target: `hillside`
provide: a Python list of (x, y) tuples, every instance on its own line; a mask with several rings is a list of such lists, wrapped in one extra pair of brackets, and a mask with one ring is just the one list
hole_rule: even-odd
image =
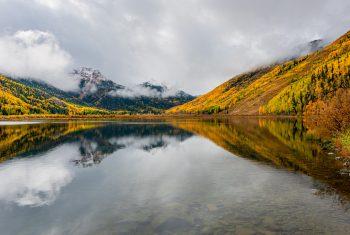
[(304, 112), (309, 104), (316, 101), (330, 99), (339, 88), (349, 89), (350, 85), (350, 31), (331, 44), (322, 49), (308, 55), (282, 63), (257, 69), (253, 71), (236, 76), (208, 93), (201, 96), (183, 105), (175, 107), (167, 111), (169, 113), (192, 113), (196, 114), (205, 113), (224, 113), (240, 115), (279, 114), (298, 114)]
[(16, 115), (39, 114), (60, 114), (73, 115), (96, 114), (108, 114), (109, 112), (105, 110), (74, 104), (61, 99), (46, 92), (44, 90), (31, 87), (22, 84), (16, 81), (1, 75), (0, 76), (0, 115)]

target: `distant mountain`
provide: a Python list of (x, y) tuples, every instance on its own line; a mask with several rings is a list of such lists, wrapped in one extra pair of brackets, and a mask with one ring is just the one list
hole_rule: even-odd
[(184, 103), (194, 99), (194, 97), (182, 91), (174, 91), (169, 89), (163, 85), (158, 85), (147, 82), (131, 87), (124, 86), (107, 79), (98, 70), (83, 67), (73, 71), (73, 78), (79, 80), (79, 95), (73, 95), (74, 97), (79, 98), (81, 102), (90, 106), (102, 108), (114, 111), (117, 110), (124, 110), (133, 113), (160, 113), (164, 110)]
[(309, 53), (314, 52), (318, 50), (324, 49), (323, 48), (325, 45), (325, 41), (322, 39), (317, 39), (315, 40), (314, 40), (308, 43), (308, 51)]
[(298, 58), (315, 52), (319, 50), (323, 49), (326, 44), (326, 42), (322, 39), (317, 39), (304, 43), (302, 43), (293, 47), (291, 51), (277, 60), (275, 63), (276, 64), (281, 64), (288, 61), (293, 60)]
[(10, 80), (12, 81), (39, 92), (45, 93), (48, 96), (52, 96), (63, 101), (78, 105), (111, 111), (119, 111), (133, 113), (161, 113), (165, 110), (175, 106), (177, 106), (196, 98), (180, 90), (172, 90), (163, 85), (158, 85), (147, 82), (131, 87), (120, 85), (106, 78), (100, 71), (90, 68), (83, 67), (76, 69), (71, 73), (72, 79), (76, 79), (79, 84), (79, 90), (67, 92), (59, 89), (43, 82), (29, 79), (22, 79)]
[(323, 49), (323, 48), (326, 44), (326, 42), (322, 39), (316, 39), (304, 44), (302, 44), (296, 47), (294, 51), (294, 53), (290, 59), (295, 59), (301, 56), (303, 56), (317, 51)]
[(105, 78), (100, 71), (95, 69), (83, 67), (82, 67), (78, 69), (74, 69), (72, 73), (74, 79), (78, 80), (79, 84), (79, 93), (80, 98), (82, 98), (86, 96), (94, 94), (96, 96), (103, 95), (107, 94), (112, 91), (116, 91), (121, 89), (125, 89), (125, 87), (121, 85), (115, 83)]
[(151, 84), (150, 82), (145, 82), (139, 85), (139, 86), (143, 88), (148, 89), (152, 91), (154, 91), (161, 94), (165, 92), (166, 92), (167, 88), (166, 86), (158, 85)]
[(337, 91), (350, 88), (350, 32), (348, 32), (333, 43), (323, 48), (322, 41), (318, 40), (309, 43), (308, 49), (315, 52), (301, 57), (277, 64), (256, 69), (252, 71), (242, 74), (236, 76), (209, 92), (185, 104), (170, 109), (166, 113), (190, 113), (194, 114), (203, 113), (220, 113), (242, 115), (275, 114), (300, 114), (313, 105), (316, 106), (318, 101), (330, 99)]
[(153, 96), (167, 98), (165, 97), (170, 97), (186, 99), (190, 100), (194, 98), (193, 96), (181, 90), (172, 90), (167, 87), (168, 86), (162, 85), (156, 85), (149, 82), (145, 82), (137, 86), (147, 91), (151, 91), (151, 94), (148, 94), (148, 96)]

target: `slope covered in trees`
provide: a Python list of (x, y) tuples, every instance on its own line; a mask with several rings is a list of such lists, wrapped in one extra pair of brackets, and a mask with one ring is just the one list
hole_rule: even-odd
[(1, 75), (0, 76), (0, 115), (17, 115), (40, 114), (57, 114), (74, 115), (97, 114), (108, 114), (109, 112), (105, 110), (78, 105), (65, 101), (50, 94), (42, 90), (26, 86), (18, 82)]
[(345, 90), (350, 89), (350, 31), (337, 40), (323, 49), (306, 56), (301, 57), (293, 60), (263, 68), (237, 76), (219, 86), (210, 92), (197, 98), (192, 101), (180, 106), (175, 107), (169, 110), (168, 113), (193, 113), (197, 114), (204, 113), (222, 113), (248, 115), (267, 114), (302, 114), (307, 108), (307, 106), (320, 100), (327, 100), (334, 96), (339, 87)]

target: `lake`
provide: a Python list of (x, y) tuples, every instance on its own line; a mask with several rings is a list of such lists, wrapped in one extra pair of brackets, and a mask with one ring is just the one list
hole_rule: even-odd
[(125, 122), (91, 122), (78, 121), (9, 123), (0, 125), (0, 234), (350, 234), (350, 172), (332, 151), (325, 149), (329, 142), (317, 136), (297, 120), (279, 120), (246, 118), (227, 120), (177, 120)]

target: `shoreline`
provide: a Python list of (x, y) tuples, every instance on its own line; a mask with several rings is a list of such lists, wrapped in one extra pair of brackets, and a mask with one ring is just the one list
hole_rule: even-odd
[(153, 120), (176, 119), (202, 119), (206, 120), (217, 119), (247, 118), (255, 118), (278, 119), (297, 119), (302, 118), (302, 116), (290, 115), (241, 115), (219, 114), (203, 114), (199, 115), (195, 114), (186, 114), (172, 115), (162, 114), (158, 115), (154, 114), (146, 114), (124, 115), (58, 115), (52, 114), (54, 115), (0, 115), (0, 121), (17, 121), (40, 120), (131, 120)]
[[(0, 115), (0, 126), (10, 125), (14, 122), (21, 122), (17, 124), (25, 124), (29, 123), (38, 124), (46, 121), (50, 122), (61, 121), (76, 121), (97, 122), (102, 121), (106, 122), (121, 121), (147, 121), (145, 122), (151, 121), (166, 122), (172, 120), (193, 120), (216, 121), (227, 121), (229, 122), (235, 119), (262, 119), (279, 120), (284, 119), (295, 120), (299, 120), (305, 123), (305, 119), (317, 119), (319, 116), (308, 116), (286, 115), (243, 115), (221, 114), (148, 114), (137, 114), (133, 115), (129, 114), (115, 115), (54, 115)], [(340, 148), (342, 153), (340, 155), (348, 159), (350, 158), (349, 154), (348, 147), (342, 146), (341, 142), (339, 138), (339, 134), (332, 136), (332, 144), (334, 149)]]

